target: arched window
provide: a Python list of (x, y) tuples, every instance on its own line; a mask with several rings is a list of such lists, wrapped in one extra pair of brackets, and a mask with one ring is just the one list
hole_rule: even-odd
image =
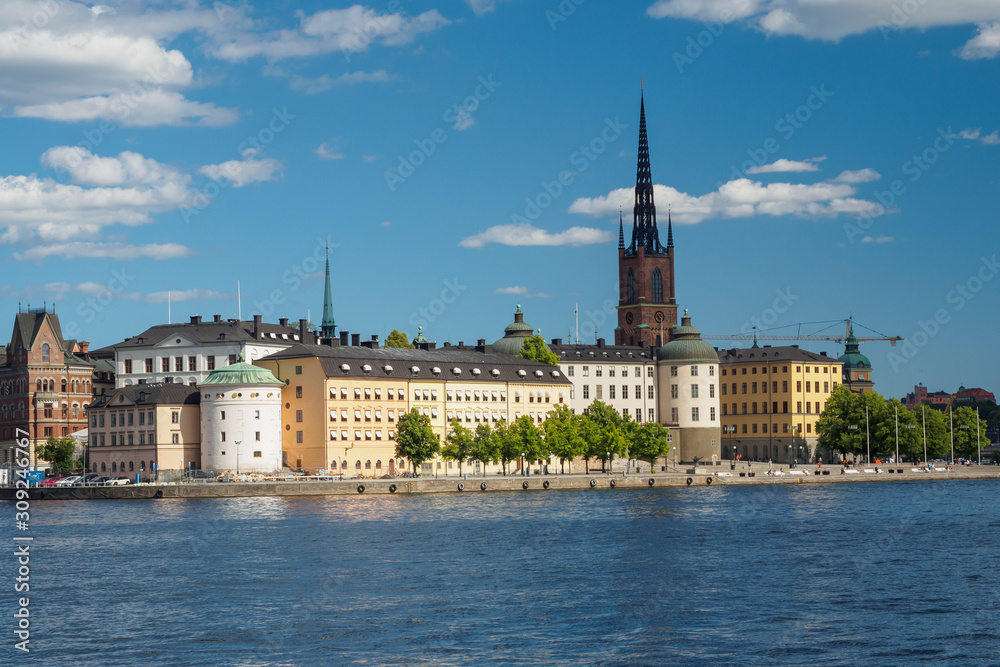
[(42, 384), (42, 380), (40, 380), (42, 379), (36, 380), (36, 392), (41, 392), (43, 391)]
[(381, 470), (382, 466), (382, 464), (381, 460), (377, 460), (375, 464), (376, 471), (377, 470)]
[(116, 472), (117, 471), (117, 467), (115, 462), (112, 462), (111, 466), (111, 470), (112, 472)]
[(154, 465), (154, 461), (150, 459), (149, 466), (150, 471), (153, 471), (155, 467)]
[(371, 469), (371, 462), (370, 460), (366, 460), (365, 465), (365, 469)]
[(67, 388), (67, 382), (65, 378), (61, 380), (61, 391), (66, 394)]
[(106, 472), (106, 466), (105, 462), (102, 462), (100, 468), (101, 468), (101, 472)]
[(660, 271), (657, 267), (653, 272), (652, 277), (652, 303), (663, 303), (662, 275)]
[(140, 471), (143, 472), (145, 471), (146, 467), (145, 463), (144, 461), (140, 461)]
[(630, 269), (627, 278), (627, 303), (635, 303), (635, 280), (634, 273), (632, 269)]
[(41, 350), (41, 360), (44, 362), (50, 362), (50, 347), (48, 343), (43, 343)]
[(355, 468), (360, 471), (362, 467), (362, 464), (360, 460), (356, 460)]
[(129, 472), (133, 472), (134, 470), (134, 462), (130, 461), (128, 465), (128, 468)]
[(348, 465), (347, 461), (345, 460), (344, 459), (341, 463), (341, 467), (342, 469), (346, 469)]

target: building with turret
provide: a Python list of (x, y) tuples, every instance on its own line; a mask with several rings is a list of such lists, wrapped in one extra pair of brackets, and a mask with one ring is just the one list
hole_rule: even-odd
[(657, 224), (643, 99), (641, 96), (639, 138), (633, 221), (630, 242), (626, 246), (623, 224), (620, 216), (619, 244), (618, 248), (619, 286), (618, 325), (615, 330), (615, 345), (642, 346), (659, 346), (670, 340), (671, 329), (677, 322), (674, 274), (674, 246), (669, 211), (666, 247), (661, 244)]
[(843, 385), (854, 393), (868, 393), (873, 391), (872, 368), (870, 360), (859, 351), (859, 343), (854, 335), (853, 324), (849, 329), (848, 337), (845, 341), (845, 353), (838, 358), (843, 364)]

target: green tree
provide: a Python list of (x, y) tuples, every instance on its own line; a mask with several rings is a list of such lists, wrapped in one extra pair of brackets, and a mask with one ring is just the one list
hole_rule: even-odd
[(846, 454), (858, 455), (865, 451), (865, 412), (861, 395), (853, 393), (844, 386), (838, 386), (831, 395), (816, 427), (819, 436), (818, 443), (821, 448)]
[(498, 461), (500, 453), (498, 440), (494, 431), (489, 425), (484, 423), (477, 426), (473, 436), (473, 448), (470, 456), (473, 460), (478, 461), (483, 464), (483, 474), (485, 475), (486, 464)]
[(602, 461), (602, 471), (606, 471), (606, 465), (610, 456), (626, 456), (628, 448), (627, 431), (627, 422), (617, 410), (599, 400), (595, 400), (587, 409), (584, 416), (584, 422), (592, 425), (587, 430), (587, 452), (586, 456), (598, 458)]
[(916, 412), (916, 416), (918, 424), (918, 435), (921, 439), (920, 444), (921, 450), (919, 456), (923, 461), (923, 448), (924, 436), (926, 432), (927, 459), (942, 458), (946, 452), (950, 452), (950, 442), (948, 436), (948, 430), (947, 421), (942, 412), (921, 406), (921, 409)]
[(512, 425), (502, 420), (495, 424), (493, 431), (493, 437), (496, 443), (498, 459), (502, 466), (502, 472), (506, 477), (508, 463), (518, 457), (520, 453), (519, 441), (518, 436)]
[(536, 334), (527, 338), (522, 347), (519, 354), (520, 358), (548, 364), (553, 366), (557, 366), (559, 361), (559, 355), (549, 350), (541, 336)]
[(63, 437), (65, 438), (49, 438), (46, 443), (38, 447), (37, 455), (41, 458), (50, 462), (54, 471), (60, 473), (70, 471), (73, 467), (73, 454), (75, 449), (76, 443), (73, 438)]
[(552, 454), (560, 459), (561, 467), (561, 472), (565, 473), (565, 462), (570, 460), (570, 468), (572, 472), (572, 460), (577, 456), (582, 456), (586, 448), (580, 417), (572, 413), (568, 406), (562, 404), (557, 406), (549, 414), (543, 425), (546, 446)]
[(922, 442), (915, 414), (904, 406), (898, 399), (893, 398), (886, 402), (886, 408), (883, 415), (873, 429), (874, 435), (872, 440), (880, 443), (880, 453), (895, 457), (896, 449), (897, 425), (898, 424), (899, 451), (901, 459), (915, 460), (918, 453), (922, 457)]
[(629, 449), (629, 456), (649, 463), (652, 470), (655, 474), (657, 460), (669, 453), (670, 448), (667, 442), (668, 428), (654, 422), (647, 422), (636, 427), (631, 436), (631, 443)]
[(429, 416), (420, 414), (416, 409), (412, 409), (410, 412), (400, 417), (397, 426), (395, 454), (397, 458), (407, 458), (413, 465), (414, 473), (427, 460), (433, 457), (440, 449), (439, 437), (432, 430)]
[(977, 456), (977, 429), (979, 438), (978, 447), (984, 447), (988, 442), (985, 436), (986, 422), (977, 417), (976, 411), (970, 407), (959, 407), (953, 411), (954, 445), (956, 454), (972, 460)]
[(547, 449), (540, 430), (529, 416), (525, 415), (516, 419), (511, 426), (509, 433), (511, 444), (518, 452), (518, 458), (523, 457), (525, 461), (537, 460), (548, 457)]
[(384, 346), (387, 348), (397, 348), (414, 349), (415, 347), (410, 341), (406, 333), (405, 332), (401, 332), (397, 329), (393, 329), (385, 340)]
[(464, 462), (471, 457), (475, 444), (472, 432), (460, 423), (457, 419), (452, 419), (450, 426), (450, 431), (446, 437), (445, 444), (442, 448), (441, 452), (443, 457), (450, 460), (456, 460), (459, 465), (459, 475), (462, 475), (462, 467)]

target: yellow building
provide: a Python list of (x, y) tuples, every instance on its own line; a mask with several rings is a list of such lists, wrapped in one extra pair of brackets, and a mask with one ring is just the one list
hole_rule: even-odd
[(171, 479), (179, 475), (179, 470), (199, 469), (201, 462), (201, 433), (199, 395), (198, 389), (180, 384), (164, 383), (133, 385), (116, 389), (97, 398), (88, 409), (89, 419), (87, 469), (109, 477), (127, 477), (134, 481), (138, 473), (141, 482), (156, 478), (163, 482), (169, 470)]
[[(256, 364), (267, 368), (287, 384), (283, 392), (283, 446), (288, 465), (310, 471), (328, 470), (350, 475), (379, 477), (403, 472), (409, 462), (395, 458), (395, 429), (398, 418), (412, 408), (427, 416), (443, 444), (451, 419), (458, 419), (473, 431), (478, 424), (509, 421), (528, 414), (539, 426), (554, 406), (568, 401), (571, 386), (557, 368), (508, 356), (485, 352), (485, 346), (475, 348), (446, 346), (439, 349), (379, 348), (368, 342), (364, 345), (298, 345), (260, 360)], [(438, 459), (424, 464), (423, 474), (458, 474), (458, 464)]]
[(842, 380), (843, 363), (831, 357), (802, 350), (795, 346), (777, 347), (766, 346), (747, 349), (720, 350), (720, 400), (724, 458), (740, 457), (744, 460), (770, 461), (787, 464), (793, 461), (815, 462), (818, 458), (816, 424), (832, 393)]

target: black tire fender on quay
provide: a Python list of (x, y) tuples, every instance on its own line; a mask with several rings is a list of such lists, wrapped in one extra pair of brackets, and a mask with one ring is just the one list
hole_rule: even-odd
[(591, 479), (589, 484), (591, 488), (597, 487), (596, 486), (596, 481), (595, 479)]
[(460, 482), (457, 487), (458, 491), (464, 491), (465, 486), (464, 483), (462, 483)]
[(713, 478), (711, 477), (707, 477), (706, 479), (706, 483), (707, 485), (711, 485), (713, 482)]
[(655, 482), (655, 480), (651, 478), (648, 480), (648, 484), (650, 487), (654, 486)]
[(617, 480), (613, 479), (611, 480), (610, 481), (610, 485), (612, 488), (616, 487), (617, 483)]
[(363, 485), (358, 485), (357, 490), (358, 493), (360, 494), (364, 493), (365, 489), (365, 486)]
[(691, 485), (693, 483), (693, 479), (691, 477), (687, 477), (686, 479), (686, 483), (687, 485)]
[(486, 482), (482, 482), (480, 486), (481, 490), (485, 491), (486, 489), (487, 491), (488, 486)]
[(391, 484), (388, 489), (390, 493), (395, 493), (397, 490), (397, 488), (395, 484)]
[(525, 490), (529, 489), (529, 483), (528, 481), (524, 481), (522, 484), (522, 488)]
[(544, 489), (548, 489), (550, 486), (550, 484), (548, 480), (545, 480), (542, 485)]

